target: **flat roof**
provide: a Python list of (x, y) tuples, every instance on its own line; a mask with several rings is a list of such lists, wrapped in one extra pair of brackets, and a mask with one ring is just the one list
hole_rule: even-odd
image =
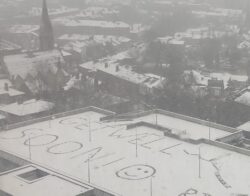
[[(29, 157), (29, 153), (28, 146), (30, 146), (31, 159), (45, 165), (76, 177), (83, 181), (87, 181), (89, 175), (91, 184), (99, 186), (125, 196), (150, 195), (151, 191), (153, 195), (168, 195), (175, 196), (191, 192), (197, 192), (197, 196), (205, 194), (215, 196), (237, 194), (249, 194), (250, 190), (250, 157), (242, 154), (203, 143), (196, 145), (179, 140), (170, 137), (164, 136), (163, 132), (148, 126), (143, 126), (127, 129), (127, 125), (133, 123), (143, 120), (154, 123), (155, 119), (155, 115), (148, 115), (135, 120), (100, 122), (100, 118), (106, 115), (92, 111), (88, 111), (83, 113), (34, 124), (0, 133), (0, 147), (9, 151), (20, 155), (24, 157)], [(207, 127), (158, 115), (159, 124), (164, 124), (168, 127), (174, 127), (193, 130), (196, 132), (207, 132)], [(213, 136), (215, 136), (219, 130), (213, 130)], [(199, 150), (200, 152), (200, 168), (199, 165)]]
[(30, 115), (38, 113), (45, 111), (51, 110), (54, 106), (54, 104), (53, 103), (42, 100), (38, 100), (32, 99), (27, 101), (26, 101), (21, 104), (17, 103), (7, 104), (9, 105), (0, 106), (0, 111), (15, 115), (20, 116)]
[[(74, 196), (88, 191), (92, 189), (86, 185), (86, 187), (76, 184), (66, 179), (60, 177), (44, 169), (37, 166), (29, 165), (30, 166), (23, 167), (2, 175), (0, 175), (0, 181), (5, 183), (0, 183), (0, 190), (12, 195), (26, 196), (31, 194), (31, 192), (33, 196), (42, 196), (46, 195), (61, 196)], [(18, 175), (36, 170), (37, 169), (47, 173), (48, 175), (37, 180), (33, 182), (28, 182), (23, 179)]]

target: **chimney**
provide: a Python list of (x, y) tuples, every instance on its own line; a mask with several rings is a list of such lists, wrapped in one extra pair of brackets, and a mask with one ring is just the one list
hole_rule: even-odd
[(9, 91), (9, 87), (8, 83), (5, 83), (4, 85), (4, 89), (5, 91)]

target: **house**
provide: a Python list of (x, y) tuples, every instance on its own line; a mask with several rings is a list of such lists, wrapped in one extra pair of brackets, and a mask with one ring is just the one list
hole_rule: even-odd
[(55, 49), (50, 51), (41, 51), (29, 53), (24, 53), (13, 55), (8, 55), (4, 57), (5, 66), (7, 69), (14, 86), (28, 94), (34, 95), (40, 92), (47, 91), (55, 91), (59, 89), (64, 86), (69, 79), (69, 73), (65, 70), (71, 70), (66, 66), (68, 66), (65, 61), (62, 52), (59, 50)]
[(0, 107), (0, 113), (6, 116), (7, 116), (8, 122), (13, 123), (13, 122), (17, 122), (27, 120), (34, 118), (38, 118), (45, 115), (49, 115), (54, 107), (54, 105), (53, 103), (42, 100), (38, 100), (33, 99), (29, 100), (22, 102), (21, 101), (5, 105), (1, 106)]
[[(117, 96), (124, 96), (135, 97), (140, 94), (145, 95), (154, 93), (156, 89), (161, 88), (165, 80), (160, 77), (160, 76), (148, 73), (144, 74), (136, 73), (138, 72), (133, 71), (133, 67), (130, 65), (120, 65), (119, 61), (120, 61), (128, 57), (127, 52), (123, 52), (116, 55), (110, 57), (104, 58), (96, 62), (91, 61), (80, 65), (80, 70), (84, 75), (88, 75), (95, 78), (95, 83), (99, 88), (104, 89), (113, 94)], [(95, 72), (94, 77), (93, 72)]]
[(14, 88), (11, 82), (7, 79), (0, 79), (0, 104), (7, 104), (19, 101), (19, 100), (24, 99), (25, 95), (25, 93)]

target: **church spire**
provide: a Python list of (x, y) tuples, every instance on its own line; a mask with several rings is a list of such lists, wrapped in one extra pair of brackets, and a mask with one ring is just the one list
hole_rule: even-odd
[(49, 17), (46, 0), (43, 0), (43, 4), (41, 20), (40, 29), (39, 33), (40, 49), (41, 51), (52, 50), (54, 47), (54, 41), (53, 28)]

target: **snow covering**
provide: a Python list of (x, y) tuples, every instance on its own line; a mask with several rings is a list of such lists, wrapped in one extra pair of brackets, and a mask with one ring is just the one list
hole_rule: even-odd
[[(78, 11), (80, 9), (76, 8), (71, 8), (63, 6), (62, 6), (58, 8), (51, 8), (47, 11), (49, 11), (49, 15), (53, 15), (51, 16), (56, 15), (65, 14)], [(32, 16), (41, 16), (42, 12), (42, 8), (38, 7), (40, 8), (36, 7), (32, 7), (30, 11), (29, 10), (29, 15)]]
[(79, 26), (93, 27), (110, 28), (129, 28), (129, 25), (125, 23), (120, 21), (114, 22), (109, 21), (87, 20), (74, 20), (66, 18), (57, 18), (53, 20), (53, 21), (59, 24), (66, 26), (74, 27)]
[(131, 39), (126, 37), (120, 36), (115, 36), (97, 35), (93, 35), (95, 36), (89, 35), (74, 34), (68, 35), (70, 34), (65, 34), (59, 37), (60, 40), (77, 41), (89, 41), (90, 39), (96, 41), (98, 43), (105, 43), (110, 41), (115, 42), (125, 43), (130, 41)]
[(12, 88), (9, 88), (9, 90), (6, 90), (2, 88), (0, 88), (0, 95), (7, 94), (11, 97), (13, 96), (24, 95), (25, 93)]
[(19, 116), (22, 116), (36, 114), (41, 112), (46, 111), (53, 109), (54, 105), (55, 104), (46, 101), (40, 100), (31, 99), (31, 100), (26, 101), (21, 104), (17, 103), (13, 103), (8, 105), (5, 105), (0, 107), (0, 111)]
[(238, 129), (246, 131), (250, 131), (250, 121), (247, 122), (243, 124), (236, 128)]
[(45, 72), (50, 70), (54, 74), (57, 70), (57, 65), (60, 60), (61, 63), (64, 62), (61, 52), (58, 50), (51, 50), (53, 51), (36, 52), (29, 56), (28, 54), (24, 53), (25, 54), (9, 55), (4, 57), (4, 61), (9, 72), (11, 76), (21, 76), (23, 79), (27, 77), (28, 74), (30, 74), (34, 77), (37, 76), (38, 72), (40, 71), (44, 73)]
[(245, 92), (235, 99), (234, 101), (245, 105), (248, 106), (250, 106), (250, 92), (249, 91), (245, 91)]
[[(163, 81), (160, 76), (152, 74), (140, 74), (133, 71), (131, 66), (127, 65), (127, 66), (120, 65), (117, 61), (122, 60), (129, 57), (128, 53), (126, 52), (122, 52), (110, 57), (105, 58), (96, 63), (92, 61), (85, 63), (80, 65), (80, 67), (91, 70), (95, 71), (98, 70), (102, 71), (117, 77), (131, 82), (137, 84), (150, 88), (156, 88), (161, 87)], [(108, 64), (108, 67), (105, 66), (105, 64)], [(117, 70), (117, 67), (119, 67), (119, 70)]]
[(5, 183), (0, 183), (0, 187), (1, 191), (3, 191), (12, 195), (26, 196), (31, 194), (32, 193), (33, 196), (42, 196), (46, 195), (61, 196), (78, 195), (85, 192), (89, 191), (91, 188), (86, 187), (86, 188), (73, 182), (68, 181), (61, 177), (57, 177), (57, 176), (53, 174), (37, 180), (36, 182), (30, 183), (25, 182), (19, 175), (28, 172), (36, 170), (34, 169), (39, 169), (45, 172), (51, 173), (43, 168), (38, 168), (34, 166), (28, 166), (0, 176), (0, 181)]
[[(6, 79), (0, 79), (0, 95), (7, 94), (10, 96), (14, 96), (23, 95), (26, 93), (17, 90), (13, 88), (13, 86), (10, 80)], [(7, 84), (9, 88), (8, 91), (4, 88), (5, 86), (5, 84)]]
[(12, 33), (32, 33), (38, 30), (39, 29), (39, 25), (12, 25), (9, 30), (11, 34)]
[(13, 50), (17, 50), (21, 49), (21, 46), (18, 45), (14, 43), (10, 42), (6, 40), (1, 39), (0, 42), (0, 52), (2, 50), (9, 51)]
[(100, 18), (105, 17), (103, 16), (108, 15), (119, 14), (119, 11), (115, 9), (111, 9), (106, 7), (89, 7), (83, 10), (78, 14), (70, 17), (73, 18), (92, 18), (90, 19)]
[[(150, 195), (150, 193), (159, 196), (177, 196), (184, 195), (188, 192), (195, 192), (197, 196), (203, 195), (222, 196), (229, 196), (233, 194), (249, 194), (250, 190), (250, 172), (249, 157), (235, 152), (204, 144), (199, 145), (195, 145), (164, 136), (162, 132), (145, 126), (130, 129), (126, 129), (126, 125), (141, 120), (147, 120), (154, 121), (155, 117), (151, 116), (144, 117), (131, 121), (100, 122), (99, 118), (105, 115), (95, 112), (89, 111), (84, 113), (51, 120), (31, 125), (0, 133), (0, 147), (9, 151), (25, 157), (29, 156), (28, 144), (30, 147), (32, 160), (79, 178), (84, 182), (88, 180), (89, 174), (91, 184), (99, 186), (124, 196)], [(202, 125), (191, 124), (188, 122), (172, 119), (172, 121), (165, 120), (159, 115), (159, 124), (165, 122), (165, 125), (169, 127), (181, 126), (196, 129), (201, 132), (206, 131), (207, 127), (202, 128)], [(199, 150), (200, 152), (200, 178), (199, 175)], [(213, 130), (214, 134), (220, 130)]]
[(228, 81), (231, 79), (232, 81), (245, 82), (248, 80), (248, 76), (246, 75), (235, 75), (228, 73), (209, 73), (205, 75), (198, 71), (194, 70), (192, 70), (194, 77), (197, 83), (198, 84), (206, 86), (208, 85), (208, 80), (213, 79), (222, 80), (224, 82), (224, 86), (226, 89), (228, 85)]

